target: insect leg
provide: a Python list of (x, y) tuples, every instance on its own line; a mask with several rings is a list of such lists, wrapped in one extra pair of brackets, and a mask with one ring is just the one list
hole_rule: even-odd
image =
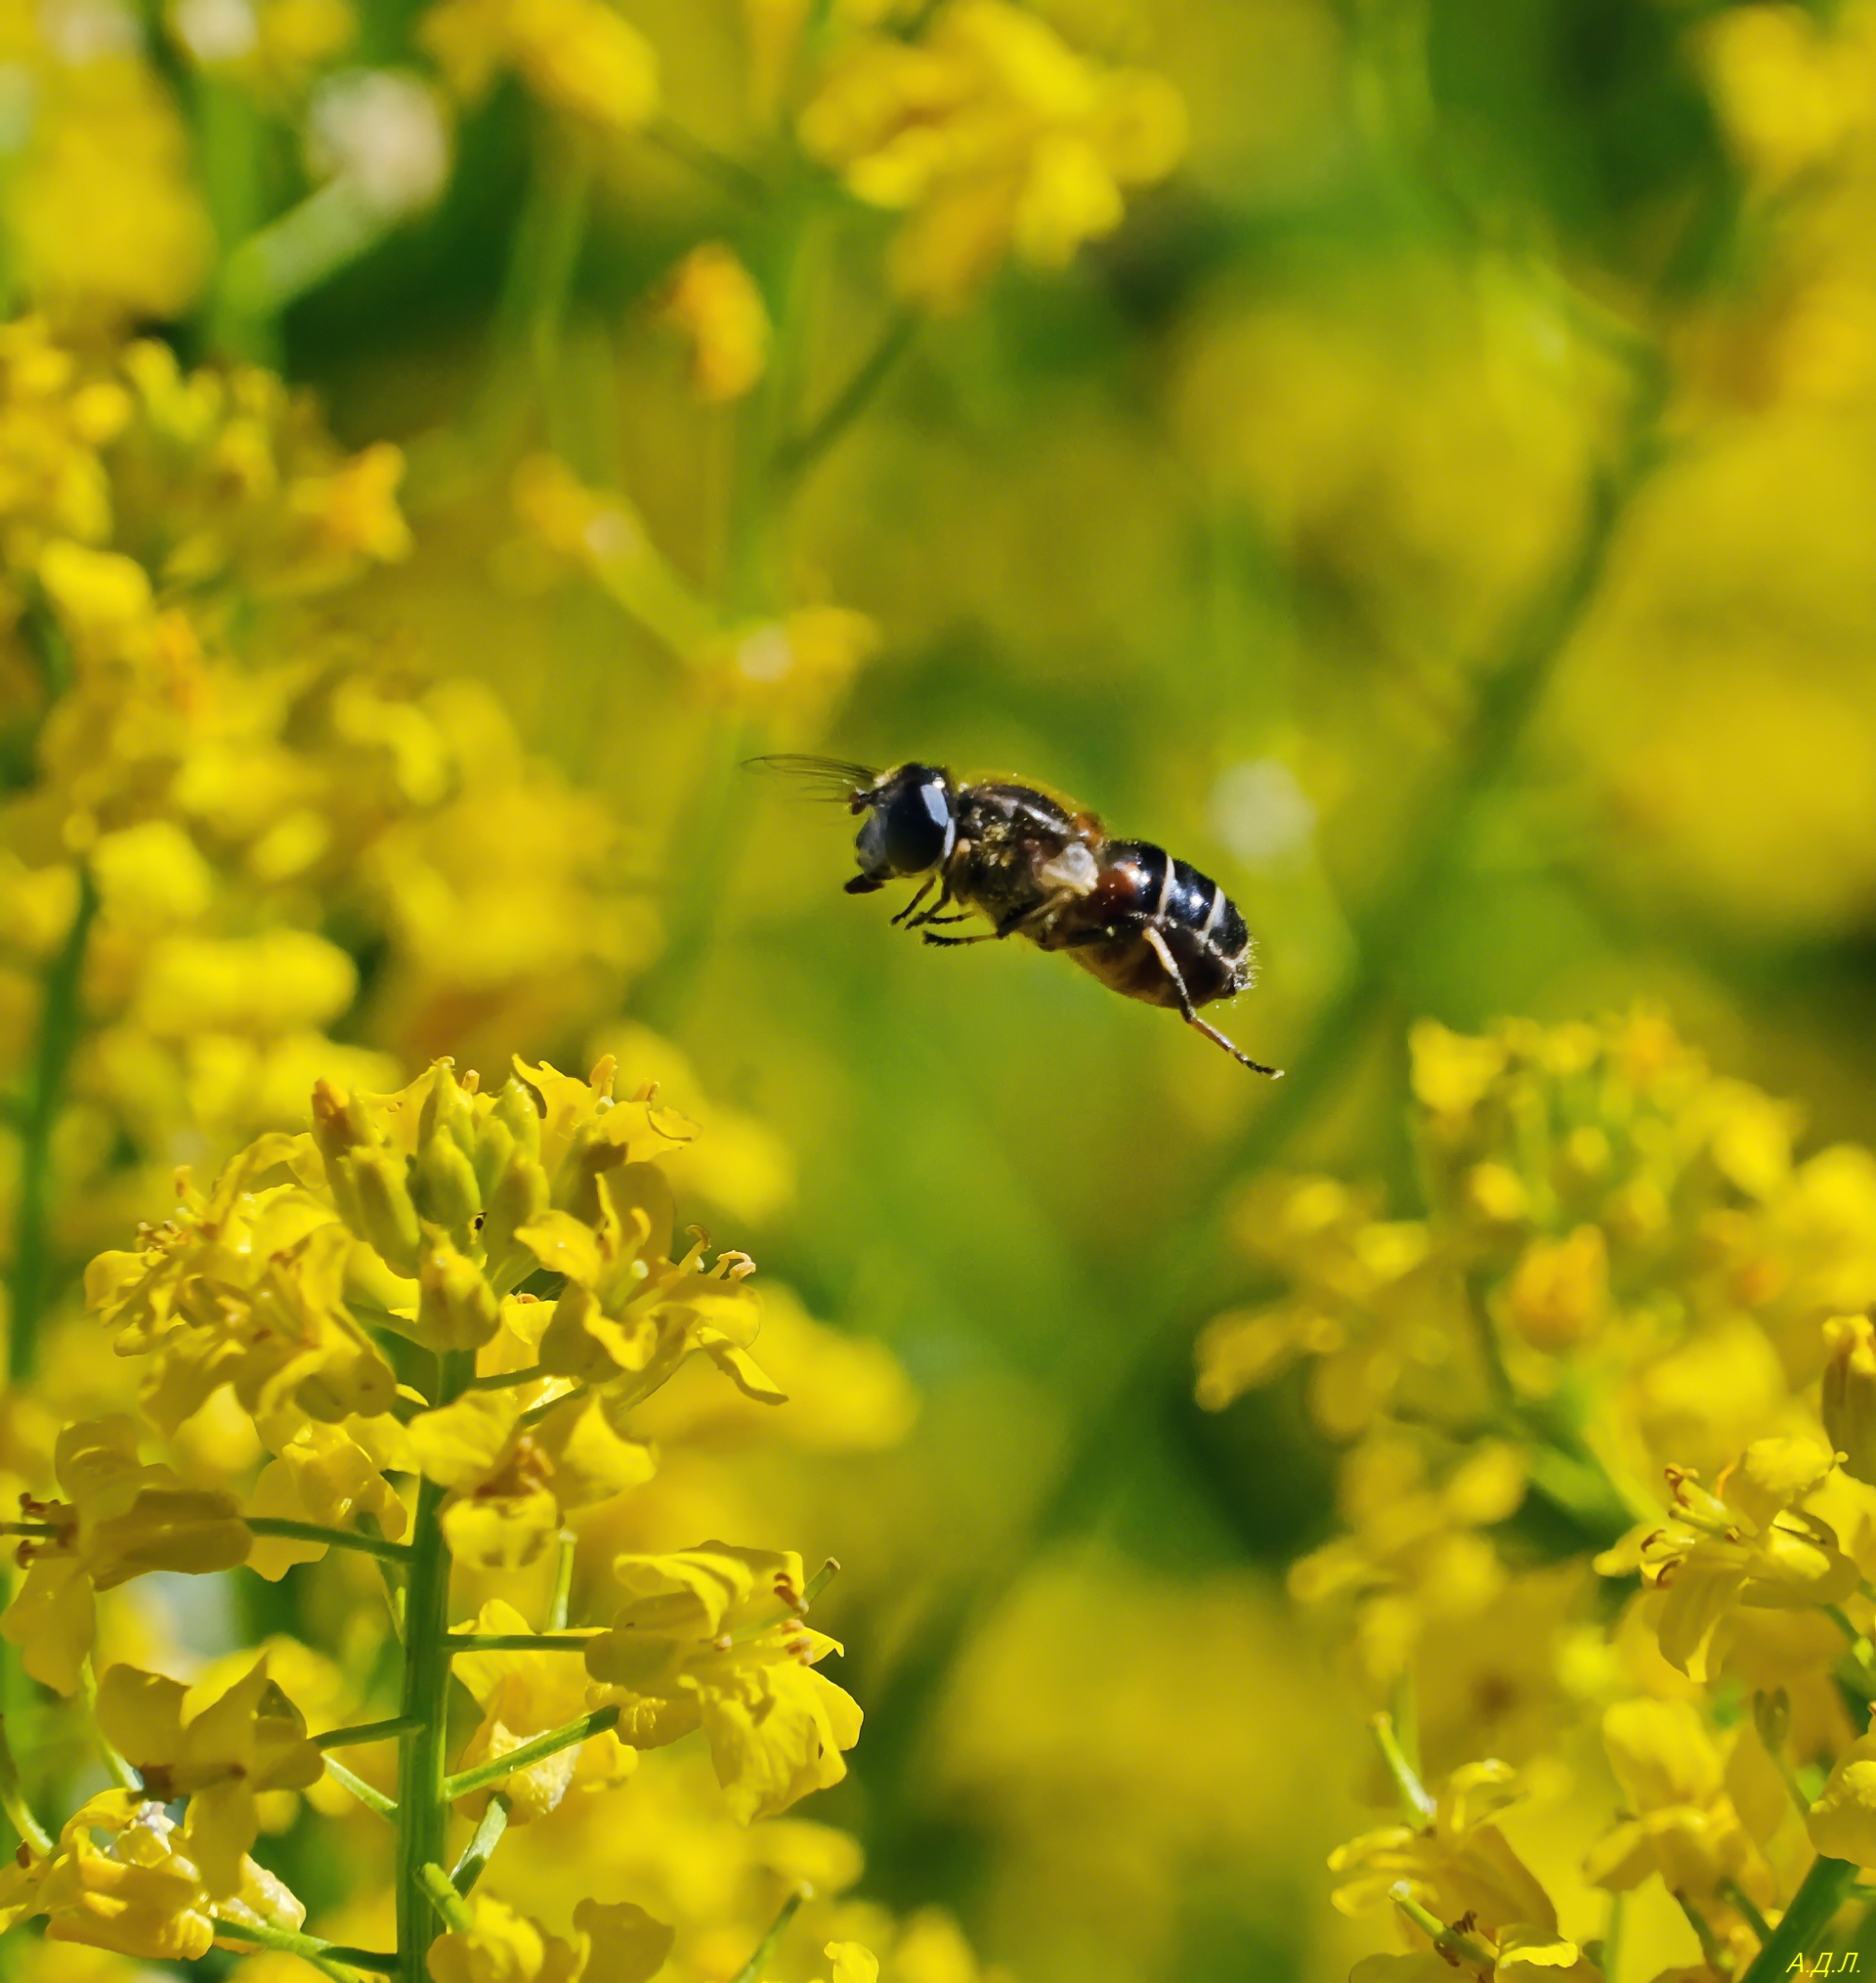
[(917, 907), (932, 887), (934, 878), (928, 876), (914, 894), (890, 920), (890, 925), (897, 925), (905, 921)]
[(1181, 973), (1160, 930), (1152, 923), (1146, 923), (1141, 929), (1142, 936), (1154, 950), (1174, 987), (1185, 1021), (1207, 1036), (1248, 1068), (1271, 1078), (1281, 1078), (1282, 1071), (1252, 1060), (1220, 1031), (1202, 1018), (1192, 1001)]
[[(1074, 899), (1074, 890), (1064, 890), (1040, 904), (1018, 908), (1005, 915), (994, 928), (965, 937), (943, 937), (932, 934), (928, 929), (923, 932), (925, 942), (936, 946), (951, 947), (990, 940), (1000, 940), (1019, 932), (1026, 925), (1043, 923), (1065, 902)], [(927, 915), (921, 922), (940, 920)], [(964, 920), (960, 917), (944, 921)]]

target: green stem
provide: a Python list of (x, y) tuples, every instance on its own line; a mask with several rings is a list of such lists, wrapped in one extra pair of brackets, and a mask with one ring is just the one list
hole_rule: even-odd
[(467, 1652), (500, 1651), (548, 1651), (584, 1652), (590, 1647), (594, 1635), (590, 1633), (578, 1634), (492, 1634), (449, 1633), (445, 1641), (448, 1652), (452, 1655)]
[(327, 1754), (324, 1766), (326, 1776), (378, 1815), (393, 1823), (397, 1822), (398, 1804)]
[(1434, 1817), (1436, 1804), (1406, 1756), (1397, 1738), (1392, 1717), (1385, 1711), (1376, 1713), (1371, 1720), (1371, 1728), (1410, 1819), (1423, 1823)]
[(117, 1789), (142, 1792), (144, 1786), (141, 1775), (116, 1748), (105, 1734), (98, 1716), (98, 1689), (92, 1658), (88, 1654), (80, 1662), (78, 1672), (79, 1694), (94, 1745)]
[(1720, 1893), (1745, 1919), (1762, 1946), (1770, 1939), (1771, 1929), (1758, 1907), (1735, 1880), (1726, 1879), (1720, 1883)]
[(370, 1723), (333, 1729), (311, 1738), (315, 1746), (322, 1750), (373, 1743), (399, 1736), (415, 1726), (402, 1715)]
[(1395, 1888), (1391, 1897), (1401, 1913), (1432, 1940), (1435, 1949), (1451, 1961), (1470, 1962), (1489, 1973), (1496, 1960), (1483, 1945), (1471, 1936), (1443, 1922), (1407, 1891), (1403, 1883)]
[(1859, 1870), (1855, 1863), (1820, 1856), (1816, 1858), (1790, 1904), (1739, 1983), (1769, 1983), (1787, 1974), (1794, 1957), (1803, 1958), (1820, 1938), (1852, 1889)]
[(463, 1899), (448, 1875), (438, 1863), (428, 1862), (418, 1870), (422, 1888), (449, 1929), (462, 1934), (473, 1934), (473, 1918)]
[[(425, 1886), (424, 1869), (444, 1858), (448, 1810), (445, 1793), (448, 1699), (450, 1679), (448, 1621), (451, 1564), (440, 1520), (447, 1489), (427, 1477), (420, 1485), (410, 1545), (405, 1625), (405, 1669), (401, 1717), (413, 1724), (402, 1740), (400, 1764), (397, 1911), (401, 1983), (426, 1983), (426, 1952), (435, 1932), (432, 1900)], [(441, 1355), (433, 1397), (438, 1407), (453, 1402), (473, 1374), (473, 1352), (448, 1352)]]
[(459, 1894), (466, 1897), (476, 1884), (505, 1831), (510, 1811), (509, 1799), (498, 1791), (490, 1799), (476, 1832), (450, 1875), (451, 1882)]
[(70, 1062), (84, 1028), (79, 991), (90, 935), (100, 902), (89, 869), (80, 867), (77, 906), (64, 944), (47, 968), (36, 1048), (22, 1106), (8, 1348), (8, 1379), (16, 1390), (30, 1381), (36, 1366), (38, 1330), (50, 1296), (51, 1263), (50, 1229), (53, 1207), (52, 1143), (64, 1099)]
[(27, 1803), (5, 1729), (4, 1718), (0, 1718), (0, 1804), (23, 1843), (37, 1855), (44, 1856), (54, 1850), (54, 1841)]
[(731, 1983), (757, 1983), (782, 1936), (801, 1905), (804, 1895), (797, 1889), (783, 1905), (775, 1919), (743, 1968), (737, 1972)]
[(566, 1725), (543, 1734), (482, 1764), (445, 1780), (444, 1795), (452, 1802), (503, 1780), (515, 1772), (616, 1726), (619, 1716), (619, 1707), (614, 1705), (597, 1709)]
[(661, 119), (642, 132), (644, 140), (731, 195), (759, 205), (766, 197), (767, 190), (761, 178), (746, 166), (721, 153), (668, 119)]
[(587, 1386), (581, 1383), (534, 1405), (522, 1413), (517, 1421), (518, 1426), (526, 1428), (534, 1425), (570, 1399), (586, 1396)]
[(558, 1634), (567, 1626), (570, 1612), (572, 1585), (576, 1554), (576, 1538), (570, 1532), (563, 1532), (559, 1538), (555, 1584), (547, 1618), (547, 1631)]
[(368, 1535), (357, 1530), (347, 1530), (286, 1518), (245, 1517), (245, 1524), (255, 1535), (297, 1539), (361, 1551), (394, 1563), (409, 1560), (412, 1552), (409, 1544)]
[(549, 1370), (543, 1364), (537, 1363), (523, 1369), (490, 1373), (474, 1377), (464, 1389), (470, 1392), (482, 1392), (523, 1386), (544, 1381), (557, 1374)]
[(922, 321), (918, 313), (908, 308), (894, 317), (874, 346), (822, 412), (798, 435), (783, 443), (775, 453), (774, 473), (777, 482), (790, 485), (799, 483), (853, 424), (916, 342)]
[(233, 1939), (298, 1957), (325, 1969), (329, 1963), (390, 1975), (398, 1972), (399, 1959), (393, 1955), (338, 1944), (266, 1923), (216, 1918), (216, 1940)]

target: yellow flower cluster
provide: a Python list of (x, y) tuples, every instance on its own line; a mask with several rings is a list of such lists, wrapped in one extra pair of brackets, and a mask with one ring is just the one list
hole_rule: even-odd
[[(1507, 1024), (1473, 1039), (1426, 1023), (1411, 1043), (1424, 1215), (1384, 1221), (1377, 1198), (1323, 1178), (1258, 1181), (1244, 1199), (1239, 1229), (1253, 1257), (1288, 1278), (1289, 1292), (1217, 1317), (1200, 1343), (1200, 1400), (1215, 1408), (1303, 1360), (1317, 1420), (1346, 1445), (1340, 1500), (1348, 1530), (1295, 1567), (1294, 1592), (1343, 1617), (1404, 1820), (1339, 1852), (1336, 1905), (1352, 1914), (1391, 1902), (1415, 1954), (1363, 1962), (1363, 1981), (1416, 1977), (1454, 1962), (1482, 1976), (1602, 1975), (1595, 1923), (1559, 1939), (1558, 1882), (1625, 1894), (1658, 1875), (1691, 1923), (1701, 1961), (1661, 1969), (1675, 1979), (1764, 1978), (1842, 1944), (1858, 1871), (1876, 1867), (1876, 1780), (1862, 1724), (1876, 1696), (1876, 1157), (1850, 1144), (1802, 1153), (1794, 1112), (1752, 1087), (1717, 1076), (1655, 1013), (1640, 1013), (1598, 1025)], [(1561, 1766), (1606, 1782), (1605, 1828), (1580, 1866), (1534, 1871), (1496, 1815)]]
[(840, 171), (851, 193), (867, 203), (909, 215), (892, 254), (895, 279), (910, 297), (937, 310), (960, 308), (1010, 251), (1045, 269), (1065, 265), (1084, 242), (1113, 233), (1125, 215), (1125, 189), (1159, 182), (1176, 165), (1186, 141), (1183, 105), (1170, 83), (1146, 70), (1101, 70), (1075, 53), (1044, 21), (1004, 0), (949, 0), (926, 36), (914, 42), (883, 34), (861, 37), (835, 59), (801, 117), (801, 141), (812, 154)]
[[(166, 346), (141, 342), (100, 361), (27, 321), (0, 328), (0, 603), (8, 627), (4, 661), (17, 705), (37, 720), (35, 778), (0, 808), (0, 1008), (16, 1062), (29, 1059), (43, 977), (66, 952), (91, 1031), (71, 1069), (72, 1105), (53, 1128), (66, 1190), (93, 1215), (68, 1240), (81, 1245), (149, 1208), (178, 1159), (216, 1161), (261, 1129), (291, 1117), (316, 1074), (382, 1085), (402, 1060), (449, 1042), (472, 1051), (508, 1026), (583, 1020), (651, 943), (646, 918), (625, 904), (614, 873), (617, 827), (600, 806), (525, 758), (500, 709), (473, 684), (435, 680), (398, 649), (373, 653), (325, 615), (324, 600), (410, 548), (396, 494), (403, 458), (384, 443), (348, 457), (327, 440), (310, 407), (262, 370), (183, 373)], [(398, 1056), (330, 1038), (362, 991), (352, 949), (381, 945), (370, 1031)]]
[[(796, 1555), (707, 1542), (677, 1552), (618, 1554), (610, 1622), (568, 1630), (566, 1587), (541, 1628), (500, 1601), (452, 1630), (451, 1571), (515, 1570), (557, 1545), (571, 1565), (570, 1512), (615, 1499), (652, 1476), (656, 1453), (633, 1430), (633, 1412), (696, 1354), (754, 1400), (787, 1401), (747, 1352), (759, 1323), (747, 1257), (695, 1243), (672, 1259), (672, 1192), (664, 1165), (693, 1131), (645, 1094), (616, 1099), (610, 1061), (583, 1081), (524, 1063), (492, 1094), (444, 1061), (394, 1095), (316, 1089), (310, 1133), (265, 1136), (128, 1251), (101, 1256), (87, 1279), (91, 1309), (141, 1370), (143, 1411), (153, 1430), (171, 1436), (228, 1387), (271, 1457), (246, 1492), (190, 1486), (165, 1464), (144, 1465), (129, 1419), (74, 1425), (59, 1436), (54, 1496), (24, 1494), (15, 1530), (28, 1575), (0, 1622), (34, 1676), (64, 1694), (88, 1688), (100, 1597), (153, 1570), (202, 1574), (247, 1562), (273, 1577), (337, 1547), (387, 1563), (405, 1673), (399, 1717), (355, 1739), (401, 1738), (401, 1935), (429, 1946), (434, 1976), (482, 1974), (497, 1959), (525, 1977), (651, 1976), (673, 1935), (636, 1906), (578, 1909), (569, 1944), (504, 1905), (434, 1889), (448, 1805), (461, 1803), (494, 1828), (550, 1817), (574, 1787), (605, 1790), (630, 1778), (639, 1754), (702, 1730), (732, 1813), (747, 1822), (842, 1778), (860, 1710), (814, 1667), (836, 1646), (802, 1623), (815, 1589)], [(96, 1724), (132, 1784), (85, 1805), (58, 1836), (33, 1838), (2, 1903), (12, 1920), (42, 1913), (52, 1936), (151, 1958), (200, 1955), (214, 1939), (319, 1953), (298, 1931), (303, 1910), (249, 1858), (270, 1796), (313, 1789), (344, 1731), (315, 1738), (263, 1655), (238, 1673), (184, 1684), (120, 1662), (96, 1684)], [(484, 1717), (448, 1771), (443, 1703), (456, 1658)]]

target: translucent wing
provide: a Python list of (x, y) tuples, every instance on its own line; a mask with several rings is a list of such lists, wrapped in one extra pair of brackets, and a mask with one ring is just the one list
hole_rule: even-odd
[(859, 794), (871, 791), (880, 774), (873, 768), (859, 763), (801, 754), (780, 754), (745, 759), (745, 768), (755, 772), (788, 776), (810, 788), (805, 796), (821, 801), (847, 804)]

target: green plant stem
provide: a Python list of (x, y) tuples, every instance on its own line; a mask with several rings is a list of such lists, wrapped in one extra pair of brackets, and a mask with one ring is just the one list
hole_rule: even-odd
[(54, 1841), (27, 1803), (5, 1729), (4, 1719), (0, 1717), (0, 1804), (23, 1843), (38, 1855), (43, 1856), (53, 1851)]
[(576, 1555), (576, 1540), (572, 1532), (564, 1532), (559, 1536), (555, 1584), (545, 1627), (549, 1633), (559, 1633), (566, 1627), (570, 1614), (572, 1586)]
[(92, 1658), (88, 1654), (80, 1663), (78, 1671), (80, 1699), (95, 1747), (117, 1789), (141, 1792), (144, 1789), (143, 1778), (107, 1737), (98, 1716), (98, 1689)]
[(449, 1876), (458, 1894), (466, 1897), (476, 1884), (505, 1831), (511, 1805), (504, 1794), (498, 1792), (491, 1796), (475, 1832)]
[(758, 1983), (764, 1969), (785, 1931), (801, 1905), (804, 1895), (798, 1889), (784, 1903), (775, 1919), (745, 1965), (737, 1973), (731, 1983)]
[(391, 1823), (397, 1822), (398, 1804), (327, 1754), (325, 1761), (325, 1774), (368, 1808)]
[(8, 1351), (8, 1380), (16, 1390), (30, 1381), (36, 1367), (39, 1327), (52, 1291), (50, 1230), (53, 1207), (52, 1142), (64, 1097), (69, 1065), (83, 1029), (79, 991), (91, 932), (100, 899), (88, 868), (80, 867), (77, 907), (64, 940), (46, 970), (37, 1041), (21, 1113), (20, 1176), (15, 1225)]
[(1435, 1949), (1449, 1960), (1471, 1963), (1488, 1972), (1496, 1960), (1483, 1945), (1471, 1936), (1445, 1923), (1407, 1892), (1403, 1884), (1395, 1888), (1391, 1897), (1401, 1913), (1432, 1940)]
[(360, 1551), (393, 1562), (406, 1562), (412, 1554), (410, 1545), (365, 1534), (356, 1530), (346, 1530), (286, 1518), (246, 1517), (246, 1525), (255, 1535), (297, 1539)]
[[(450, 1560), (440, 1522), (446, 1488), (426, 1477), (420, 1485), (410, 1543), (405, 1627), (405, 1684), (400, 1715), (412, 1725), (401, 1741), (397, 1887), (398, 1942), (402, 1983), (426, 1983), (426, 1952), (433, 1937), (434, 1915), (423, 1870), (444, 1858), (448, 1809), (445, 1794), (447, 1724), (450, 1650), (448, 1628)], [(473, 1352), (449, 1352), (440, 1355), (433, 1401), (440, 1407), (454, 1401), (473, 1373)]]
[(1787, 1974), (1794, 1957), (1804, 1958), (1821, 1937), (1834, 1915), (1850, 1893), (1859, 1869), (1855, 1863), (1822, 1856), (1816, 1858), (1780, 1919), (1738, 1983), (1769, 1983)]
[(465, 1934), (473, 1932), (473, 1919), (462, 1897), (441, 1865), (429, 1861), (418, 1870), (422, 1888), (449, 1929)]
[(824, 410), (800, 434), (783, 443), (775, 452), (774, 480), (787, 485), (798, 484), (850, 428), (917, 341), (922, 320), (918, 312), (907, 308), (893, 318), (874, 347)]
[(325, 1969), (331, 1963), (389, 1975), (398, 1973), (399, 1959), (393, 1955), (326, 1942), (320, 1938), (259, 1922), (232, 1921), (218, 1918), (215, 1922), (216, 1940), (233, 1939), (262, 1948), (291, 1954)]
[(518, 1387), (546, 1380), (558, 1374), (537, 1363), (524, 1369), (485, 1374), (473, 1378), (464, 1388), (470, 1392), (480, 1392)]
[(402, 1735), (414, 1725), (401, 1715), (370, 1723), (333, 1729), (311, 1738), (315, 1746), (322, 1750), (374, 1743)]
[(497, 1651), (544, 1651), (584, 1652), (592, 1644), (593, 1634), (487, 1634), (453, 1633), (446, 1637), (447, 1650), (452, 1655), (467, 1652)]
[(1404, 1752), (1396, 1734), (1392, 1716), (1381, 1711), (1371, 1718), (1371, 1728), (1399, 1793), (1404, 1808), (1411, 1821), (1423, 1823), (1432, 1818), (1437, 1806)]
[(568, 1724), (537, 1737), (484, 1763), (445, 1780), (445, 1796), (451, 1802), (499, 1782), (513, 1773), (616, 1726), (620, 1712), (618, 1705), (600, 1708)]
[(1727, 1879), (1721, 1882), (1720, 1893), (1745, 1919), (1762, 1946), (1769, 1940), (1772, 1931), (1759, 1908), (1734, 1880)]

